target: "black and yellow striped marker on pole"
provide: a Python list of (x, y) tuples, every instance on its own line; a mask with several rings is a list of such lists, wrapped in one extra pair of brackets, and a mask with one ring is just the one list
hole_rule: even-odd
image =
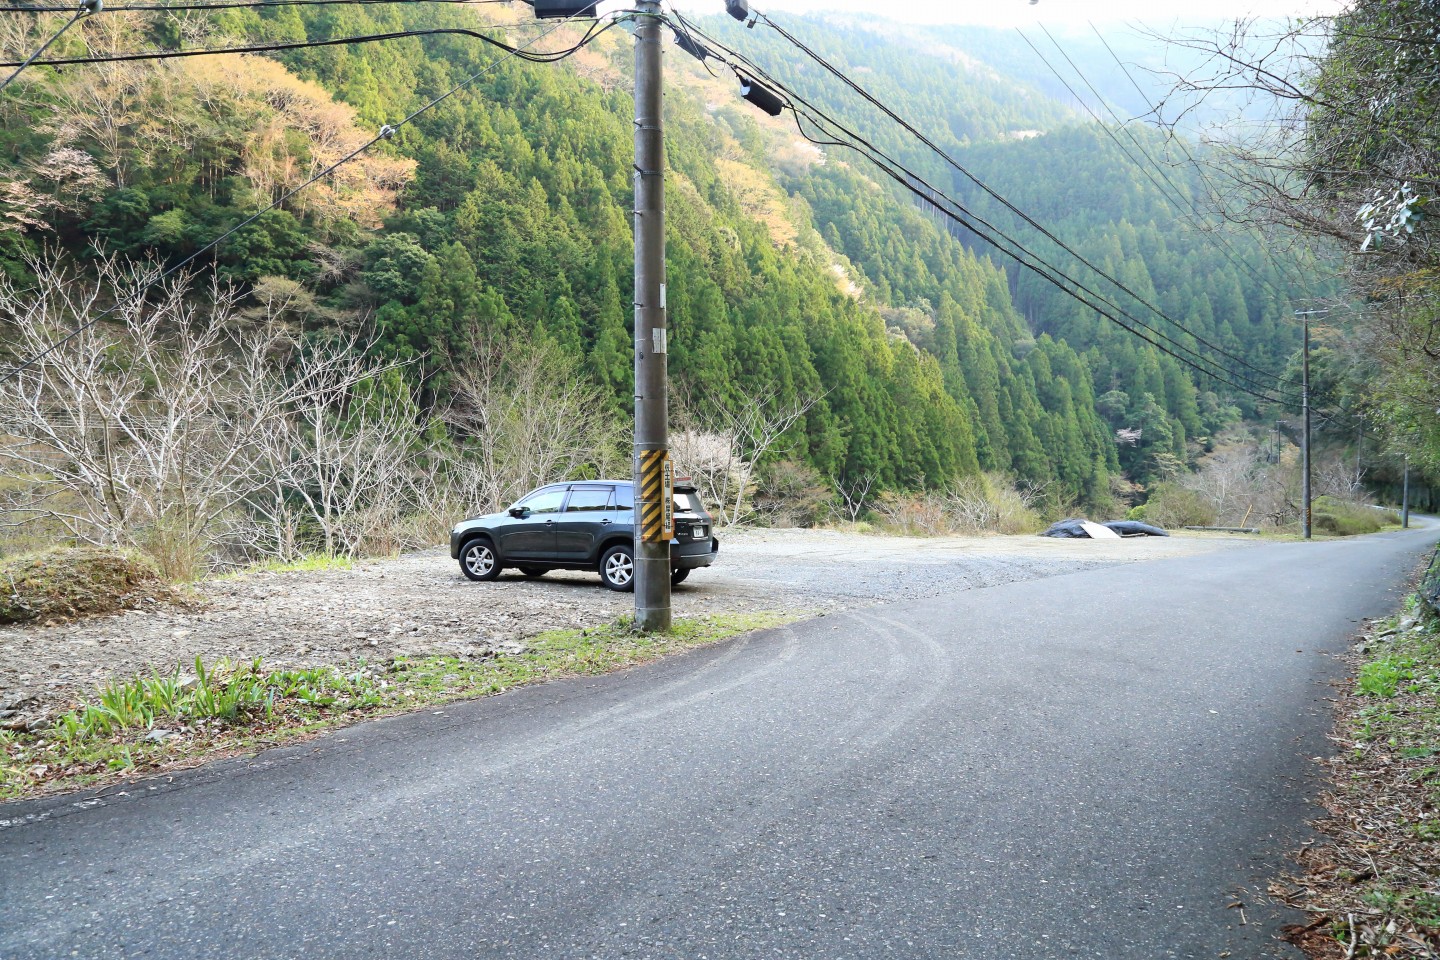
[(645, 542), (667, 542), (674, 537), (673, 466), (667, 450), (645, 450), (640, 453), (641, 490), (636, 502), (640, 513), (641, 540)]

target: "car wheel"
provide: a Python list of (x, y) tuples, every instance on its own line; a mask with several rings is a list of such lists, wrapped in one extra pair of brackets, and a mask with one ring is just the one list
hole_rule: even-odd
[(531, 578), (537, 578), (543, 576), (548, 572), (548, 568), (544, 568), (529, 566), (523, 566), (519, 568), (521, 573), (526, 577)]
[(672, 569), (671, 580), (672, 585), (677, 586), (685, 581), (691, 572), (689, 568)]
[(613, 591), (628, 592), (634, 590), (634, 563), (632, 550), (629, 546), (618, 545), (606, 551), (602, 557), (599, 567), (599, 571), (603, 584)]
[(474, 539), (465, 544), (460, 553), (459, 562), (463, 574), (472, 581), (493, 581), (503, 571), (491, 542), (484, 539)]

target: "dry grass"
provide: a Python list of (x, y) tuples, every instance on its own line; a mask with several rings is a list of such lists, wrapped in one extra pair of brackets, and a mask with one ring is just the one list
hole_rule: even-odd
[(1328, 814), (1315, 825), (1327, 839), (1304, 847), (1298, 858), (1305, 874), (1273, 885), (1271, 891), (1281, 902), (1311, 914), (1310, 922), (1285, 928), (1285, 937), (1315, 959), (1398, 958), (1440, 958), (1440, 622), (1412, 606), (1412, 613), (1378, 626), (1358, 644), (1353, 655), (1357, 683), (1341, 702), (1341, 720), (1335, 739), (1343, 751), (1330, 761), (1331, 791), (1322, 799)]
[(60, 548), (19, 556), (0, 562), (0, 625), (30, 622), (61, 622), (89, 615), (110, 613), (135, 607), (145, 602), (172, 601), (180, 599), (153, 564), (132, 554), (116, 550), (87, 548)]

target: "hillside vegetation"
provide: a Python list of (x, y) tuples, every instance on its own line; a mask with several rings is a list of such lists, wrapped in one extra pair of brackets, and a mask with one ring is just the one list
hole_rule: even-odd
[[(469, 76), (476, 80), (331, 176), (299, 191), (196, 263), (198, 292), (209, 274), (235, 292), (188, 293), (221, 326), (267, 323), (275, 384), (310, 352), (364, 351), (365, 361), (314, 411), (274, 408), (307, 444), (325, 418), (338, 436), (359, 435), (378, 405), (411, 424), (409, 444), (424, 447), (405, 497), (469, 511), (518, 495), (534, 470), (466, 471), (497, 443), (495, 418), (480, 415), (498, 380), (477, 386), (476, 356), (488, 355), (485, 377), (508, 366), (551, 372), (528, 385), (537, 402), (580, 377), (602, 434), (564, 469), (590, 475), (623, 465), (625, 418), (632, 399), (629, 38), (615, 29), (561, 65), (521, 64), (468, 37), (438, 36), (252, 56), (27, 70), (1, 101), (5, 161), (0, 166), (0, 265), (10, 282), (0, 301), (9, 323), (29, 323), (35, 279), (57, 276), (46, 261), (109, 262), (175, 263)], [(878, 184), (855, 157), (815, 149), (737, 99), (733, 86), (677, 54), (667, 99), (670, 361), (678, 392), (677, 428), (697, 452), (718, 437), (721, 465), (748, 460), (732, 505), (739, 516), (752, 478), (810, 489), (935, 490), (986, 472), (1005, 476), (1047, 511), (1114, 508), (1122, 469), (1144, 484), (1193, 460), (1198, 440), (1240, 416), (1237, 398), (1054, 300), (980, 246), (967, 243)], [(1158, 200), (1136, 207), (1112, 183), (1085, 180), (1085, 196), (1028, 197), (1042, 214), (1083, 205), (1084, 237), (1176, 311), (1205, 322), (1260, 362), (1283, 355), (1286, 337), (1257, 293), (1188, 246)], [(113, 13), (83, 21), (54, 47), (55, 54), (320, 38), (449, 25), (479, 26), (512, 39), (537, 35), (508, 7), (434, 9), (408, 5), (249, 9), (172, 17)], [(946, 144), (994, 143), (994, 165), (1086, 140), (1082, 130), (1002, 144), (1010, 131), (1057, 128), (1072, 113), (1033, 90), (873, 36), (834, 32), (832, 42), (870, 60), (867, 78), (906, 95), (904, 108), (947, 129)], [(277, 491), (227, 490), (203, 514), (165, 499), (174, 479), (146, 480), (148, 518), (121, 529), (93, 519), (65, 523), (67, 535), (96, 542), (150, 543), (157, 528), (218, 542), (261, 501), (303, 508), (276, 534), (229, 543), (231, 554), (365, 541), (331, 531), (331, 506), (314, 507), (314, 476)], [(56, 333), (113, 301), (126, 283), (99, 283), (90, 301), (55, 308)], [(10, 18), (8, 51), (30, 50), (58, 21)], [(143, 310), (117, 320), (89, 349), (122, 351)], [(31, 382), (32, 395), (81, 417), (86, 399)], [(564, 49), (581, 35), (565, 27), (535, 49)], [(782, 425), (778, 438), (733, 428), (759, 420)], [(1116, 447), (1116, 429), (1139, 429), (1140, 444)], [(46, 459), (31, 456), (26, 471), (44, 487)], [(774, 43), (758, 30), (743, 38), (761, 55)], [(214, 349), (248, 340), (234, 332), (213, 340)], [(30, 451), (45, 432), (17, 430)]]

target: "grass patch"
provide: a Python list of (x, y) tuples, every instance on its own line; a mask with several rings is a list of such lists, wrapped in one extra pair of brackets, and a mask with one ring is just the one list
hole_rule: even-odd
[(1402, 520), (1395, 511), (1353, 503), (1326, 496), (1315, 499), (1312, 508), (1312, 525), (1315, 530), (1334, 536), (1348, 537), (1375, 533), (1400, 526)]
[(165, 581), (153, 563), (136, 555), (118, 550), (85, 547), (81, 548), (58, 548), (0, 560), (0, 625), (38, 621), (61, 621), (132, 608), (146, 601), (174, 601), (179, 597)]
[(0, 732), (0, 800), (10, 800), (190, 766), (203, 760), (276, 745), (359, 720), (498, 693), (525, 684), (569, 676), (601, 674), (797, 619), (794, 613), (759, 613), (709, 616), (678, 620), (669, 634), (638, 633), (628, 618), (595, 628), (546, 632), (527, 640), (525, 652), (474, 659), (437, 656), (355, 664), (346, 668), (267, 669), (261, 660), (240, 664), (222, 661), (207, 668), (198, 659), (192, 668), (109, 683), (40, 732)]
[(215, 579), (233, 579), (257, 573), (317, 572), (355, 569), (356, 559), (345, 556), (334, 556), (321, 553), (304, 555), (292, 561), (269, 560), (256, 563), (223, 575)]
[(1440, 955), (1440, 746), (1440, 621), (1412, 598), (1403, 614), (1377, 625), (1355, 650), (1355, 687), (1343, 704), (1337, 739), (1346, 747), (1331, 767), (1332, 791), (1323, 799), (1329, 815), (1317, 825), (1331, 842), (1307, 847), (1299, 858), (1307, 874), (1277, 889), (1282, 901), (1305, 910), (1315, 919), (1308, 925), (1291, 927), (1286, 934), (1313, 957), (1432, 958)]

